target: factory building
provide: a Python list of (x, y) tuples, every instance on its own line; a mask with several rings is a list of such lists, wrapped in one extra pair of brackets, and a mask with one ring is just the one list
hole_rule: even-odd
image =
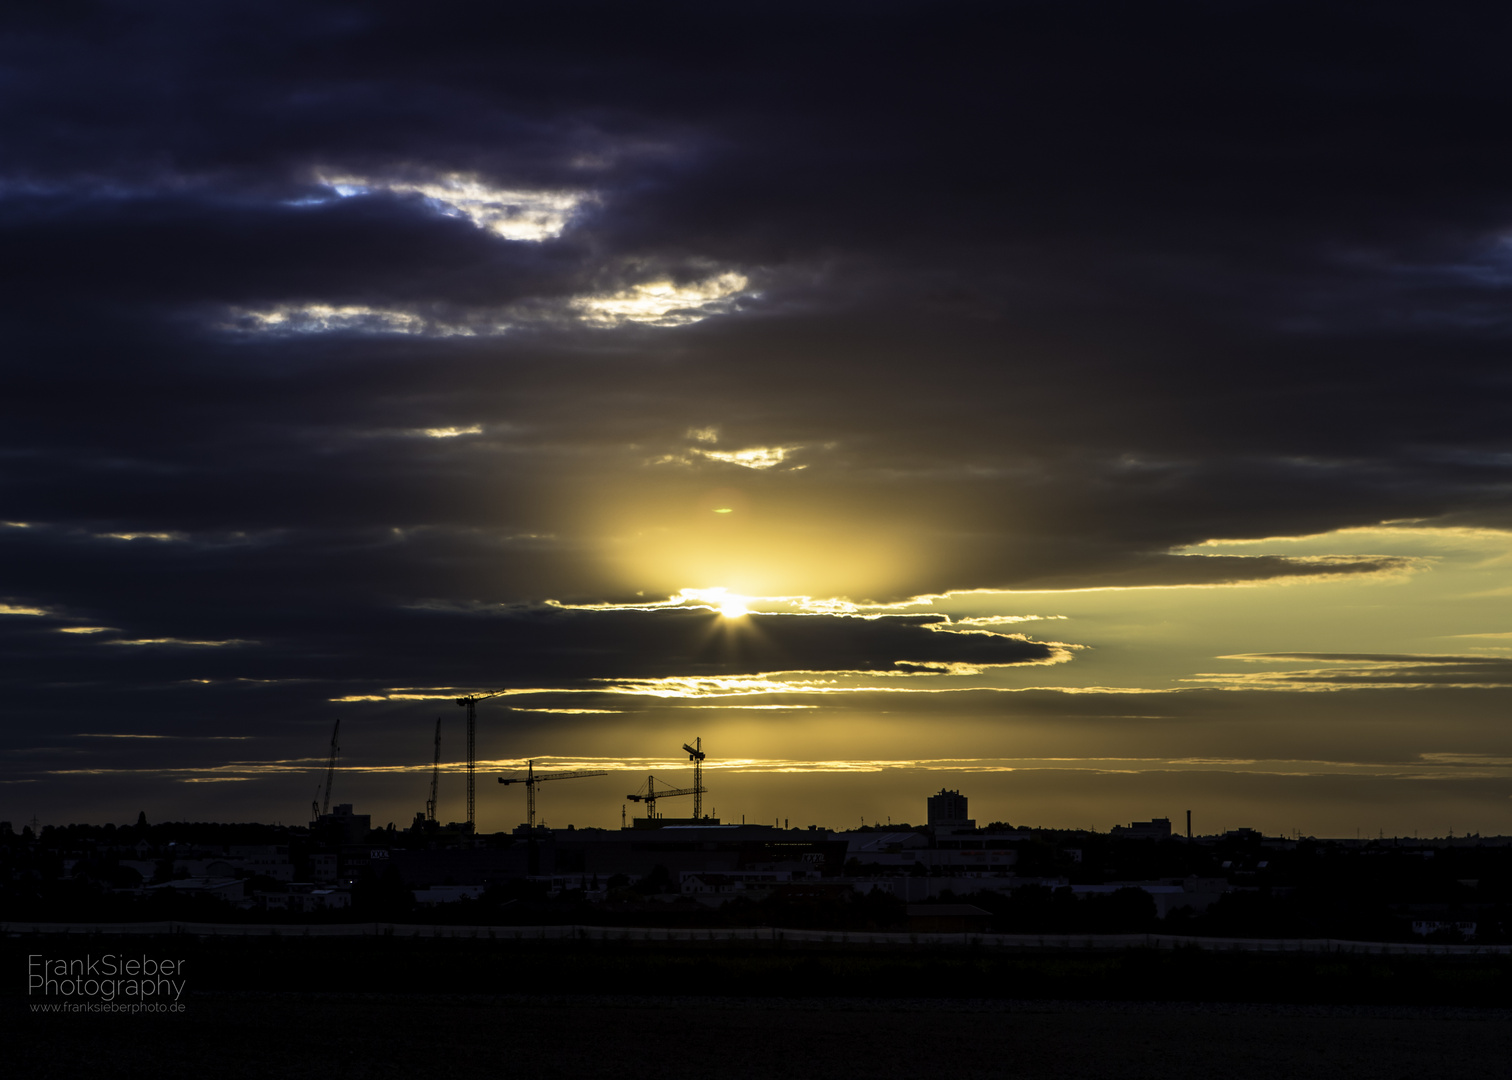
[(1170, 818), (1156, 818), (1149, 821), (1135, 821), (1127, 826), (1112, 826), (1111, 835), (1130, 839), (1154, 839), (1159, 840), (1168, 839), (1173, 835)]

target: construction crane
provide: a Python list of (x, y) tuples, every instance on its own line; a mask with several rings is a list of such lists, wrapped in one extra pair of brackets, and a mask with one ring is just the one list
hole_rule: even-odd
[[(330, 749), (326, 773), (323, 798), (320, 802), (312, 804), (312, 812), (316, 819), (329, 813), (330, 799), (339, 748), (338, 742), (340, 722), (339, 716), (335, 722), (330, 742)], [(318, 784), (316, 794), (320, 794), (320, 788)]]
[(475, 742), (476, 726), (475, 703), (508, 693), (502, 689), (491, 692), (465, 696), (456, 700), (458, 706), (466, 708), (466, 819), (469, 831), (475, 828), (475, 780), (476, 758)]
[(555, 780), (601, 776), (608, 775), (606, 770), (579, 770), (548, 773), (536, 775), (533, 770), (533, 760), (527, 762), (527, 773), (525, 777), (498, 777), (498, 783), (505, 785), (522, 782), (526, 787), (527, 803), (527, 826), (533, 830), (535, 826), (536, 810), (536, 800), (535, 785), (540, 782)]
[(441, 718), (437, 716), (434, 740), (434, 754), (433, 771), (430, 789), (430, 797), (426, 804), (426, 820), (434, 824), (437, 820), (438, 791), (439, 769), (441, 753)]
[(693, 746), (684, 743), (682, 748), (689, 754), (689, 760), (694, 764), (693, 805), (693, 817), (696, 821), (702, 818), (702, 794), (707, 790), (703, 787), (701, 777), (702, 764), (706, 755), (701, 749), (701, 738), (696, 738)]
[(661, 791), (655, 788), (656, 780), (654, 776), (648, 776), (647, 784), (642, 792), (630, 794), (626, 796), (628, 800), (646, 803), (649, 817), (654, 820), (657, 816), (656, 809), (656, 803), (659, 799), (690, 795), (700, 795), (707, 790), (701, 787), (677, 788), (664, 787)]

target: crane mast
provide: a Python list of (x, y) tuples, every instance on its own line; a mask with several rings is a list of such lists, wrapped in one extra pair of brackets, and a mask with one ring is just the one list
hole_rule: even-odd
[(695, 739), (695, 745), (683, 744), (683, 750), (687, 752), (694, 766), (693, 803), (693, 819), (702, 820), (702, 795), (705, 790), (702, 784), (701, 773), (703, 761), (706, 755), (701, 750), (701, 737)]
[(468, 695), (456, 700), (457, 705), (466, 709), (466, 820), (469, 831), (475, 830), (476, 714), (476, 703), (508, 692), (502, 689), (491, 692), (475, 695)]
[(339, 716), (335, 722), (330, 742), (330, 748), (324, 788), (324, 794), (321, 806), (321, 815), (329, 814), (330, 799), (339, 749), (338, 739), (339, 735), (340, 720)]
[(466, 822), (470, 830), (475, 829), (475, 779), (476, 757), (476, 698), (470, 696), (458, 701), (458, 705), (466, 707), (466, 732), (465, 736), (466, 756)]
[(437, 716), (434, 740), (434, 754), (433, 771), (430, 789), (430, 797), (426, 804), (426, 819), (433, 824), (437, 822), (439, 768), (441, 753), (441, 718)]

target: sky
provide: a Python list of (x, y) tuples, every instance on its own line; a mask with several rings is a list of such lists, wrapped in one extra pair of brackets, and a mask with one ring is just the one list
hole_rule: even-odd
[(49, 823), (163, 820), (308, 821), (337, 717), (342, 751), (331, 799), (404, 827), (428, 798), (435, 723), (442, 725), (441, 820), (463, 819), (464, 695), (503, 692), (478, 704), (478, 827), (507, 830), (524, 819), (523, 792), (492, 782), (524, 767), (609, 771), (539, 789), (546, 824), (613, 827), (644, 781), (691, 783), (684, 741), (704, 740), (708, 811), (733, 819), (841, 826), (923, 821), (927, 794), (959, 788), (978, 822), (1102, 830), (1138, 819), (1318, 836), (1512, 833), (1512, 164), (1506, 11), (1487, 4), (1279, 3), (348, 4), (267, 2), (14, 4), (0, 18), (0, 680), (0, 820)]

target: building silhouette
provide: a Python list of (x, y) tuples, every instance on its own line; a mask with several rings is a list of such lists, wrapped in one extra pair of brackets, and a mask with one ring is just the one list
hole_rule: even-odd
[(975, 822), (968, 817), (968, 799), (957, 790), (947, 790), (942, 788), (939, 793), (927, 798), (927, 823), (930, 828), (938, 830), (975, 829)]

